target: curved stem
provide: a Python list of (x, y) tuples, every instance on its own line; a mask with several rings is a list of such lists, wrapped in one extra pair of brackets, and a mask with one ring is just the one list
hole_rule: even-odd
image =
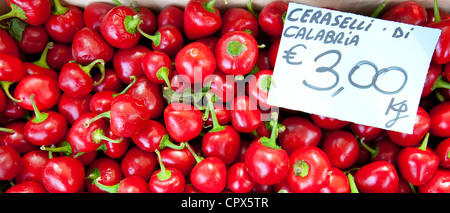
[(85, 66), (84, 66), (80, 64), (79, 65), (79, 66), (84, 72), (90, 76), (91, 76), (90, 72), (94, 66), (95, 66), (99, 63), (103, 65), (104, 68), (105, 63), (103, 59), (97, 59), (93, 61), (89, 64)]
[(437, 23), (441, 21), (440, 13), (439, 12), (438, 1), (436, 0), (434, 0), (434, 9), (433, 7), (434, 13), (434, 23)]
[(63, 153), (64, 156), (70, 156), (72, 153), (72, 149), (70, 145), (67, 141), (63, 141), (60, 147), (56, 147), (52, 146), (53, 147), (48, 147), (44, 146), (44, 145), (40, 147), (40, 150), (51, 152), (58, 152)]
[(271, 134), (270, 138), (264, 137), (260, 138), (261, 143), (266, 146), (270, 148), (277, 149), (282, 149), (277, 145), (276, 140), (278, 136), (278, 132), (279, 128), (277, 128), (278, 120), (278, 113), (274, 112), (272, 114), (272, 118), (271, 125), (272, 127)]
[(388, 0), (384, 0), (382, 4), (375, 9), (373, 13), (372, 13), (370, 17), (376, 18), (386, 6), (388, 2)]
[(1, 127), (0, 128), (0, 132), (4, 132), (13, 134), (14, 133), (16, 132), (12, 129)]
[(3, 81), (0, 81), (0, 85), (3, 89), (8, 98), (9, 98), (13, 101), (16, 102), (22, 102), (23, 100), (24, 99), (19, 100), (13, 97), (9, 91), (9, 89), (10, 85), (14, 82)]
[(135, 76), (130, 76), (131, 81), (132, 80), (129, 85), (125, 88), (119, 93), (115, 94), (113, 94), (113, 98), (121, 94), (125, 94), (136, 82), (137, 81), (137, 77)]
[(170, 141), (169, 136), (168, 134), (167, 134), (163, 136), (160, 142), (160, 144), (159, 148), (162, 149), (166, 148), (167, 147), (177, 150), (181, 150), (184, 149), (185, 145), (185, 143), (180, 143), (180, 145), (177, 145)]
[[(157, 48), (160, 45), (161, 41), (161, 34), (158, 30), (155, 34), (156, 35), (150, 35), (146, 33), (141, 29), (138, 27), (137, 29), (141, 34), (142, 35), (148, 39), (150, 39)], [(143, 21), (139, 22), (142, 23), (143, 23)]]
[(216, 12), (215, 11), (214, 4), (215, 6), (216, 0), (210, 0), (209, 2), (205, 1), (204, 3), (203, 1), (203, 7), (208, 11), (212, 13)]
[(125, 31), (131, 34), (135, 34), (138, 30), (139, 26), (141, 22), (141, 18), (140, 14), (137, 14), (132, 16), (130, 15), (125, 17), (124, 21)]
[(165, 89), (171, 89), (170, 79), (169, 78), (170, 72), (169, 68), (168, 68), (164, 66), (162, 67), (157, 71), (156, 76), (159, 80), (164, 80), (167, 85), (167, 88)]
[(356, 185), (353, 175), (350, 173), (348, 173), (347, 176), (349, 181), (351, 192), (352, 193), (359, 193), (359, 191)]
[(439, 75), (434, 84), (433, 83), (432, 91), (438, 88), (441, 88), (450, 89), (450, 82), (447, 81), (443, 79), (443, 75), (441, 75), (443, 74)]
[(93, 183), (100, 189), (109, 193), (117, 193), (120, 186), (121, 182), (118, 183), (114, 185), (110, 186), (102, 184), (99, 182), (100, 178), (95, 178), (97, 179), (94, 179)]
[(27, 19), (27, 17), (24, 10), (17, 5), (12, 3), (10, 3), (11, 11), (1, 16), (0, 17), (0, 21), (10, 18), (16, 17), (23, 20)]
[(43, 113), (40, 112), (35, 103), (34, 100), (35, 95), (33, 94), (31, 94), (30, 97), (30, 101), (32, 105), (34, 112), (35, 115), (33, 119), (32, 120), (33, 123), (40, 123), (44, 121), (48, 118), (48, 113), (43, 112)]
[(250, 11), (256, 18), (257, 19), (259, 18), (259, 14), (255, 12), (252, 6), (252, 4), (254, 0), (248, 0), (247, 3), (247, 7), (248, 11)]
[(157, 155), (159, 162), (160, 167), (160, 171), (157, 175), (158, 179), (164, 181), (162, 180), (166, 180), (170, 178), (172, 173), (170, 170), (166, 170), (166, 169), (162, 161), (160, 153), (157, 149), (155, 152)]
[(370, 152), (371, 156), (372, 159), (376, 157), (379, 152), (379, 147), (377, 147), (374, 149), (370, 147), (366, 144), (364, 142), (364, 138), (361, 138), (360, 143), (362, 146)]
[(59, 0), (53, 0), (54, 6), (54, 8), (52, 10), (52, 14), (57, 15), (61, 15), (67, 13), (67, 12), (69, 9), (68, 7), (64, 7), (60, 2)]
[(44, 68), (50, 69), (50, 66), (48, 65), (47, 60), (48, 50), (53, 48), (53, 42), (48, 42), (45, 48), (41, 54), (40, 59), (32, 63), (34, 64)]
[(423, 151), (426, 151), (427, 146), (429, 138), (430, 133), (428, 132), (427, 132), (422, 142), (422, 144), (417, 148)]
[(94, 142), (94, 143), (98, 144), (99, 143), (103, 140), (113, 143), (119, 143), (123, 141), (123, 137), (122, 137), (119, 139), (115, 140), (108, 137), (104, 135), (104, 130), (100, 128), (98, 128), (92, 132), (92, 138)]
[(209, 109), (208, 111), (210, 112), (212, 119), (213, 126), (211, 130), (208, 131), (211, 132), (217, 132), (221, 131), (225, 129), (225, 127), (220, 125), (218, 121), (217, 116), (216, 116), (213, 104), (213, 102), (212, 98), (215, 97), (210, 93), (206, 93), (205, 96), (207, 100), (207, 108)]
[(99, 119), (104, 118), (110, 118), (110, 111), (106, 111), (106, 112), (99, 114), (93, 118), (89, 120), (89, 121), (84, 124), (84, 125), (87, 129), (90, 125), (92, 123)]
[(97, 81), (95, 81), (93, 85), (96, 86), (100, 85), (103, 81), (104, 80), (106, 71), (105, 70), (105, 65), (103, 61), (102, 63), (98, 63), (96, 66), (99, 68), (101, 75), (100, 79)]
[(200, 163), (204, 158), (197, 155), (186, 141), (186, 144), (185, 142), (186, 146), (192, 154), (194, 157), (196, 161), (196, 163)]

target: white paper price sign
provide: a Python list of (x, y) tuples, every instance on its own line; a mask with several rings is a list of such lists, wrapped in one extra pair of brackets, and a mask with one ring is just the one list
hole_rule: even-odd
[(269, 94), (268, 103), (276, 106), (334, 118), (357, 123), (407, 133), (412, 133), (416, 115), (427, 71), (438, 39), (440, 35), (440, 30), (389, 21), (348, 13), (303, 5), (295, 3), (290, 3), (286, 16), (285, 23), (273, 76), (273, 82)]

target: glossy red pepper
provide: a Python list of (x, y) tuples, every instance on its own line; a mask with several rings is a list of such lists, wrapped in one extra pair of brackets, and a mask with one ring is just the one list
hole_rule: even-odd
[(443, 168), (438, 168), (437, 170), (431, 178), (424, 184), (419, 186), (418, 189), (419, 193), (449, 193), (450, 191), (450, 190), (448, 182), (448, 177), (450, 177), (450, 170)]
[(24, 65), (22, 61), (18, 58), (14, 56), (6, 54), (7, 53), (0, 53), (0, 62), (2, 65), (0, 68), (0, 84), (2, 87), (6, 95), (12, 100), (16, 102), (20, 101), (16, 99), (10, 94), (9, 89), (10, 85), (18, 82), (24, 78), (26, 74)]
[(28, 141), (25, 137), (24, 128), (25, 130), (26, 121), (20, 120), (14, 120), (3, 127), (1, 128), (0, 135), (0, 146), (9, 146), (15, 149), (18, 153), (22, 155), (27, 153), (32, 150), (33, 150), (39, 147), (38, 146), (33, 144)]
[(184, 8), (184, 32), (188, 39), (193, 40), (200, 38), (209, 36), (220, 30), (222, 23), (222, 17), (220, 11), (214, 7), (216, 0), (191, 0), (187, 2)]
[(11, 22), (9, 31), (11, 36), (15, 39), (18, 47), (23, 53), (30, 54), (38, 54), (42, 52), (46, 46), (50, 39), (46, 30), (45, 29), (44, 25), (31, 25), (24, 22), (18, 19), (12, 19)]
[(322, 131), (319, 127), (309, 120), (305, 118), (297, 116), (291, 116), (286, 118), (281, 122), (286, 128), (284, 131), (279, 133), (279, 142), (280, 146), (284, 148), (289, 155), (297, 149), (307, 146), (318, 146), (322, 136)]
[(260, 109), (264, 111), (267, 110), (271, 109), (272, 105), (269, 105), (267, 102), (268, 95), (270, 87), (272, 83), (272, 79), (273, 71), (271, 70), (261, 70), (254, 74), (254, 77), (256, 81), (248, 84), (249, 97), (256, 101)]
[(259, 48), (255, 38), (248, 33), (244, 31), (233, 31), (223, 34), (218, 42), (215, 50), (216, 62), (219, 69), (227, 74), (232, 75), (244, 75), (248, 73), (252, 70), (256, 63), (258, 56)]
[(155, 151), (158, 156), (160, 168), (159, 170), (155, 171), (149, 181), (149, 186), (150, 192), (155, 193), (180, 193), (184, 192), (185, 184), (185, 178), (183, 174), (178, 169), (171, 167), (166, 168), (164, 164), (161, 159), (159, 151)]
[(326, 185), (319, 189), (318, 193), (349, 193), (351, 192), (350, 188), (350, 184), (348, 179), (345, 173), (341, 170), (335, 167), (331, 167), (328, 172), (328, 180)]
[(245, 166), (245, 163), (241, 162), (238, 162), (230, 166), (227, 172), (227, 186), (232, 192), (237, 193), (247, 193), (251, 191), (256, 184), (248, 173)]
[(327, 184), (328, 178), (327, 174), (331, 166), (330, 162), (326, 154), (320, 149), (316, 147), (312, 146), (308, 146), (295, 150), (289, 157), (289, 161), (290, 165), (289, 172), (287, 176), (287, 180), (289, 184), (296, 192), (303, 193), (315, 193)]
[(19, 183), (11, 187), (4, 192), (6, 193), (48, 193), (48, 191), (41, 185), (43, 184), (33, 181), (24, 181), (26, 182)]
[(120, 5), (109, 10), (102, 18), (100, 22), (100, 31), (102, 36), (111, 46), (122, 49), (127, 49), (132, 47), (136, 45), (139, 40), (141, 35), (138, 29), (141, 19), (140, 15), (132, 8), (128, 6)]
[[(72, 97), (82, 97), (87, 95), (93, 91), (93, 87), (101, 83), (104, 80), (105, 66), (104, 62), (101, 58), (92, 62), (86, 66), (76, 63), (68, 63), (63, 66), (59, 74), (59, 80), (58, 78), (59, 87), (64, 93)], [(98, 67), (103, 77), (99, 81), (95, 82), (94, 81), (91, 75), (91, 71), (92, 71), (94, 67)]]
[(376, 162), (369, 163), (359, 168), (354, 177), (358, 191), (364, 193), (393, 193), (397, 192), (399, 185), (399, 176), (394, 166), (386, 161), (374, 161)]
[(14, 178), (22, 171), (24, 166), (22, 157), (21, 156), (16, 150), (9, 146), (0, 146), (0, 180), (9, 180)]
[(94, 193), (105, 193), (108, 191), (101, 190), (103, 189), (95, 184), (98, 183), (105, 185), (114, 185), (119, 183), (124, 177), (122, 173), (121, 168), (119, 162), (114, 159), (109, 158), (105, 157), (101, 157), (96, 159), (90, 164), (86, 170), (86, 186), (87, 192)]
[(48, 160), (44, 165), (42, 172), (42, 177), (43, 185), (48, 192), (55, 193), (73, 193), (78, 192), (83, 184), (85, 176), (85, 168), (81, 161), (75, 158), (69, 157), (55, 157)]
[(88, 27), (84, 27), (84, 28), (78, 31), (75, 35), (72, 44), (72, 51), (73, 57), (79, 64), (86, 65), (98, 59), (103, 59), (105, 63), (106, 63), (112, 60), (114, 55), (114, 48), (107, 43), (100, 33)]
[(101, 184), (97, 178), (95, 181), (95, 185), (100, 189), (103, 191), (110, 193), (150, 193), (149, 189), (148, 184), (142, 177), (133, 175), (134, 176), (129, 176), (123, 179), (118, 183), (114, 185), (109, 185)]
[(178, 74), (187, 76), (191, 83), (198, 83), (203, 82), (208, 75), (213, 74), (216, 69), (216, 60), (213, 52), (204, 44), (200, 42), (192, 42), (183, 47), (177, 54), (175, 60), (175, 67), (178, 73)]
[(288, 3), (281, 1), (273, 1), (275, 2), (271, 2), (264, 6), (260, 13), (258, 18), (258, 22), (262, 30), (269, 35), (273, 37), (280, 37), (282, 33), (284, 24), (284, 18), (288, 8)]
[[(90, 112), (89, 104), (93, 96), (92, 94), (89, 94), (85, 96), (77, 98), (76, 97), (72, 97), (64, 93), (61, 96), (59, 101), (57, 105), (58, 112), (62, 115), (63, 115), (66, 120), (68, 124), (72, 124), (82, 115), (86, 113)], [(94, 112), (96, 111), (91, 111)]]
[(74, 6), (70, 5), (64, 6), (61, 4), (59, 0), (53, 0), (53, 6), (52, 13), (49, 17), (44, 24), (46, 30), (50, 38), (57, 42), (64, 43), (72, 43), (74, 37), (77, 31), (85, 27), (83, 12), (79, 7)]
[(189, 144), (185, 144), (195, 158), (197, 163), (192, 169), (190, 175), (190, 181), (195, 188), (205, 193), (218, 193), (224, 190), (225, 186), (226, 188), (227, 169), (225, 165), (219, 158), (213, 157), (206, 157), (208, 158), (199, 157), (192, 149)]
[(184, 13), (183, 9), (178, 7), (174, 5), (169, 5), (165, 7), (158, 13), (157, 19), (158, 23), (158, 28), (168, 24), (175, 26), (178, 30), (184, 34), (184, 23), (183, 16), (184, 18)]
[(0, 42), (0, 52), (14, 56), (18, 58), (20, 57), (20, 54), (19, 49), (13, 38), (5, 31), (4, 30), (0, 30), (0, 38), (2, 42)]
[(278, 114), (273, 112), (272, 117), (273, 121), (271, 121), (272, 130), (270, 138), (265, 137), (261, 137), (254, 140), (247, 150), (245, 154), (245, 163), (247, 170), (254, 181), (259, 184), (270, 185), (278, 183), (284, 179), (288, 175), (290, 168), (290, 164), (289, 157), (286, 151), (284, 150), (277, 144), (278, 128), (276, 128), (278, 123)]
[(150, 40), (151, 44), (153, 50), (162, 52), (166, 54), (171, 58), (175, 57), (177, 55), (178, 51), (182, 49), (184, 45), (184, 39), (183, 34), (179, 31), (177, 27), (167, 24), (159, 27), (154, 35), (150, 35), (142, 31), (140, 31), (143, 36)]
[(35, 150), (31, 150), (23, 155), (22, 157), (24, 164), (23, 170), (14, 178), (14, 180), (16, 184), (21, 183), (27, 181), (34, 181), (39, 183), (42, 184), (42, 174), (41, 172), (44, 165), (49, 158), (49, 154), (45, 151), (38, 149), (33, 149)]
[(414, 146), (418, 145), (427, 132), (429, 131), (432, 125), (432, 122), (431, 117), (427, 111), (421, 107), (419, 107), (417, 112), (416, 119), (414, 125), (414, 129), (412, 134), (408, 134), (394, 131), (387, 131), (388, 136), (391, 141), (396, 144), (400, 146), (406, 147), (407, 146)]
[(164, 164), (168, 167), (172, 167), (176, 168), (180, 171), (182, 172), (186, 179), (187, 177), (188, 179), (192, 168), (196, 165), (196, 161), (194, 157), (187, 147), (186, 146), (183, 149), (179, 150), (177, 149), (173, 149), (169, 147), (166, 148), (161, 150), (160, 151), (161, 158)]
[(238, 132), (249, 133), (254, 131), (258, 128), (261, 123), (262, 118), (261, 117), (261, 112), (256, 103), (246, 95), (242, 95), (236, 97), (231, 103), (231, 124)]
[(86, 27), (90, 28), (94, 30), (99, 33), (100, 33), (100, 23), (104, 15), (115, 6), (115, 5), (105, 2), (92, 2), (88, 4), (87, 4), (83, 11), (84, 22), (85, 22)]
[(437, 145), (435, 151), (434, 150), (435, 154), (439, 157), (439, 163), (440, 167), (447, 168), (447, 169), (450, 168), (450, 139), (446, 138)]
[(435, 19), (433, 23), (426, 25), (427, 27), (439, 29), (441, 30), (441, 34), (436, 46), (432, 57), (432, 61), (438, 64), (445, 64), (449, 62), (450, 62), (450, 42), (447, 38), (450, 33), (450, 19), (442, 20), (440, 16), (437, 4), (437, 0), (435, 0), (434, 5)]
[(169, 56), (163, 52), (159, 51), (153, 51), (146, 54), (142, 59), (141, 65), (146, 77), (151, 81), (158, 84), (166, 83), (166, 84), (170, 90), (170, 82), (169, 77), (173, 74), (173, 69), (172, 62)]
[(162, 93), (162, 89), (160, 85), (152, 82), (146, 77), (139, 77), (136, 81), (126, 92), (126, 93), (139, 100), (143, 103), (150, 113), (150, 119), (154, 119), (158, 118), (162, 115), (164, 110), (165, 104)]
[(230, 9), (226, 10), (222, 17), (223, 21), (223, 23), (220, 31), (221, 35), (223, 35), (228, 32), (233, 31), (244, 31), (250, 34), (257, 39), (259, 31), (258, 19), (248, 10), (241, 8), (228, 8)]
[(235, 162), (239, 153), (240, 149), (241, 139), (240, 134), (230, 125), (219, 125), (213, 104), (213, 100), (211, 100), (211, 94), (206, 94), (208, 101), (207, 105), (207, 109), (211, 114), (213, 124), (211, 129), (203, 135), (202, 140), (202, 152), (205, 157), (216, 157), (222, 160), (224, 164), (228, 166)]
[(359, 145), (356, 139), (353, 134), (347, 131), (341, 130), (333, 130), (326, 135), (323, 140), (322, 149), (327, 155), (330, 162), (332, 166), (341, 169), (345, 169), (349, 168), (355, 164), (358, 158), (359, 154)]
[(31, 103), (34, 107), (34, 115), (30, 119), (25, 126), (24, 131), (25, 138), (31, 143), (39, 146), (56, 144), (57, 143), (64, 138), (68, 128), (67, 122), (63, 115), (55, 111), (49, 110), (42, 112), (35, 107), (34, 100), (34, 94), (32, 94), (30, 98)]
[(163, 113), (166, 129), (171, 138), (172, 138), (177, 142), (185, 142), (189, 141), (193, 139), (199, 135), (203, 129), (203, 125), (204, 123), (203, 119), (203, 115), (201, 111), (195, 107), (189, 104), (181, 103), (174, 103), (169, 104), (165, 109)]
[(442, 137), (449, 137), (450, 135), (450, 106), (450, 102), (446, 102), (435, 105), (429, 110), (430, 122), (430, 127), (429, 131), (433, 136)]
[(42, 111), (47, 110), (57, 105), (60, 98), (61, 93), (58, 84), (57, 80), (51, 77), (43, 75), (28, 75), (21, 80), (16, 86), (14, 91), (14, 95), (15, 99), (20, 100), (19, 105), (24, 108), (28, 110), (34, 110), (29, 97), (33, 94), (35, 95), (35, 103), (37, 108)]
[(184, 144), (177, 145), (171, 142), (164, 125), (157, 121), (150, 120), (144, 128), (136, 134), (131, 137), (134, 143), (144, 151), (153, 152), (164, 149), (164, 148), (169, 147), (173, 149), (184, 149)]
[(417, 2), (409, 1), (405, 1), (407, 2), (402, 2), (397, 4), (385, 11), (381, 17), (379, 18), (386, 20), (394, 21), (404, 23), (415, 25), (424, 26), (427, 22), (427, 13), (425, 7), (421, 4)]
[(82, 115), (78, 118), (70, 128), (68, 133), (67, 140), (70, 144), (73, 147), (79, 152), (89, 152), (94, 151), (99, 148), (102, 144), (104, 140), (110, 140), (113, 142), (121, 143), (122, 139), (116, 140), (112, 140), (106, 137), (105, 134), (106, 124), (102, 119), (92, 120), (98, 115), (94, 113), (90, 112)]
[(138, 78), (145, 76), (145, 74), (142, 69), (141, 63), (144, 56), (151, 51), (149, 48), (139, 44), (135, 46), (128, 49), (120, 49), (116, 50), (113, 59), (113, 67), (115, 72), (117, 76), (123, 83), (128, 84), (132, 83), (130, 77), (134, 76)]
[(2, 20), (13, 17), (16, 17), (26, 22), (31, 25), (42, 25), (49, 18), (51, 11), (51, 4), (49, 0), (24, 0), (26, 1), (18, 0), (8, 0), (7, 3), (11, 10), (7, 13), (1, 16), (0, 15), (0, 20)]
[(421, 146), (417, 148), (411, 147), (407, 147), (403, 149), (398, 153), (397, 160), (398, 168), (400, 173), (407, 181), (413, 185), (418, 186), (422, 185), (430, 179), (439, 167), (439, 158), (433, 151), (427, 150), (427, 147), (429, 134), (427, 134), (423, 140)]
[(121, 161), (121, 170), (125, 177), (134, 176), (138, 176), (142, 178), (148, 182), (153, 173), (157, 167), (158, 163), (157, 156), (154, 152), (145, 151), (136, 146), (131, 148), (127, 152), (123, 157)]

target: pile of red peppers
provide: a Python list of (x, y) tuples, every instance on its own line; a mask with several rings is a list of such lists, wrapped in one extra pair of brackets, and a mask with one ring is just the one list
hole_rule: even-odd
[(435, 8), (424, 8), (419, 2), (407, 1), (386, 7), (386, 1), (371, 15), (376, 18), (440, 29), (441, 34), (429, 68), (412, 135), (271, 106), (266, 101), (275, 64), (288, 1), (273, 1), (255, 11), (250, 0), (245, 8), (231, 7), (219, 10), (215, 6), (216, 0), (188, 0), (184, 8), (170, 5), (159, 11), (137, 5), (125, 5), (118, 1), (89, 3), (85, 8), (62, 4), (57, 0), (7, 0), (10, 12), (0, 16), (0, 121), (0, 191), (8, 193), (75, 193), (79, 192), (102, 193), (219, 193), (223, 192), (250, 193), (450, 193), (450, 15), (439, 8), (435, 0)]

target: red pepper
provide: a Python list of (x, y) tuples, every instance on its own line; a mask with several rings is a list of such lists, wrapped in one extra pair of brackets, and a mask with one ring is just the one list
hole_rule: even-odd
[(217, 0), (189, 0), (185, 6), (184, 11), (184, 32), (188, 39), (193, 40), (200, 38), (209, 36), (220, 30), (222, 23), (222, 17), (219, 10), (213, 6)]
[(49, 0), (8, 0), (7, 3), (11, 10), (7, 13), (1, 16), (0, 17), (0, 21), (12, 17), (16, 17), (26, 22), (31, 25), (42, 25), (49, 17), (51, 13), (51, 4)]
[(54, 41), (62, 43), (72, 43), (74, 37), (77, 31), (85, 27), (83, 12), (80, 8), (72, 5), (64, 6), (61, 4), (59, 0), (53, 0), (53, 8), (52, 13), (49, 17), (44, 24), (44, 26), (48, 34)]
[(100, 25), (100, 32), (103, 37), (111, 46), (122, 49), (127, 49), (132, 47), (136, 45), (140, 38), (140, 33), (138, 30), (141, 19), (140, 15), (132, 8), (127, 6), (120, 5), (113, 8), (106, 13), (102, 18)]
[(248, 33), (243, 31), (231, 31), (221, 36), (218, 42), (215, 50), (215, 54), (218, 68), (225, 73), (231, 75), (244, 75), (248, 73), (252, 70), (256, 63), (258, 56), (258, 45), (254, 37)]

